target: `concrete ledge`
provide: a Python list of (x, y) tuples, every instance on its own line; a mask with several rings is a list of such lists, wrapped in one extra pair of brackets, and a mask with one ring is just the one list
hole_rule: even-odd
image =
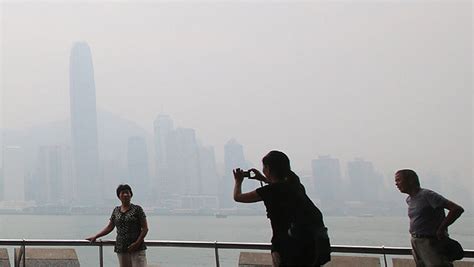
[(393, 258), (392, 261), (393, 267), (416, 267), (415, 261), (413, 259), (397, 258)]
[(331, 261), (323, 266), (334, 267), (345, 267), (349, 266), (354, 267), (380, 267), (381, 265), (380, 257), (368, 256), (337, 256), (331, 255)]
[[(45, 266), (52, 267), (78, 267), (80, 266), (78, 258), (75, 249), (69, 248), (26, 248), (26, 265), (29, 267), (41, 267)], [(15, 267), (22, 266), (23, 262), (23, 258), (20, 258), (20, 248), (14, 248), (15, 260)]]
[(239, 258), (239, 267), (272, 267), (272, 260), (271, 253), (267, 253), (245, 252), (241, 252)]
[[(416, 267), (415, 261), (412, 259), (396, 258), (394, 258), (392, 259), (393, 267)], [(456, 261), (453, 263), (454, 267), (474, 267), (474, 261)]]
[(5, 248), (0, 248), (0, 267), (9, 267), (11, 266), (10, 263), (8, 252), (9, 251)]
[[(349, 266), (354, 267), (381, 267), (381, 262), (379, 257), (338, 256), (331, 256), (331, 261), (323, 266), (334, 267), (345, 267)], [(272, 267), (272, 259), (270, 253), (243, 252), (241, 252), (239, 258), (239, 267)]]
[(474, 261), (455, 261), (454, 263), (454, 267), (474, 267)]

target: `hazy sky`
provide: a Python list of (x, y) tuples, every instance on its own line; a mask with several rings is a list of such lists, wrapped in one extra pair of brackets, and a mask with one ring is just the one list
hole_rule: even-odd
[(153, 120), (161, 111), (169, 114), (178, 126), (195, 128), (203, 144), (215, 146), (217, 161), (223, 162), (223, 144), (233, 137), (243, 144), (247, 158), (258, 165), (262, 156), (271, 149), (280, 149), (288, 153), (295, 168), (310, 170), (310, 159), (327, 153), (344, 161), (359, 157), (372, 161), (384, 175), (405, 167), (465, 178), (464, 183), (472, 188), (473, 143), (472, 32), (472, 1), (441, 1), (343, 1), (285, 2), (259, 1), (255, 3), (232, 1), (217, 2), (179, 1), (114, 2), (96, 1), (21, 3), (3, 2), (1, 15), (2, 111), (1, 122), (4, 128), (23, 128), (69, 117), (69, 53), (74, 41), (86, 41), (91, 47), (95, 72), (98, 107), (136, 122), (151, 133)]

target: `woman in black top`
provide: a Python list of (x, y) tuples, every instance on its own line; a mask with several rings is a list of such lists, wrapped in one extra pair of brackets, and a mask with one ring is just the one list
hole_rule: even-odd
[[(271, 151), (262, 159), (263, 167), (263, 176), (258, 170), (254, 169), (249, 170), (256, 176), (250, 177), (264, 182), (269, 184), (248, 193), (242, 193), (241, 187), (244, 177), (244, 173), (240, 168), (233, 171), (235, 180), (234, 195), (234, 200), (238, 202), (249, 203), (263, 201), (266, 207), (267, 213), (267, 217), (270, 219), (273, 233), (271, 241), (272, 247), (272, 257), (274, 266), (320, 266), (321, 257), (318, 254), (318, 238), (319, 232), (323, 231), (327, 238), (327, 230), (324, 226), (322, 215), (320, 211), (307, 196), (298, 176), (291, 170), (289, 158), (283, 152), (277, 151)], [(327, 245), (329, 245), (329, 239), (327, 239)]]
[(146, 259), (144, 239), (148, 231), (146, 216), (141, 206), (130, 203), (133, 193), (130, 186), (126, 184), (124, 185), (119, 185), (116, 191), (118, 197), (122, 204), (114, 208), (108, 224), (102, 231), (91, 237), (86, 239), (94, 243), (98, 238), (108, 234), (117, 226), (117, 233), (116, 242), (114, 250), (117, 254), (120, 267), (146, 267), (147, 263)]

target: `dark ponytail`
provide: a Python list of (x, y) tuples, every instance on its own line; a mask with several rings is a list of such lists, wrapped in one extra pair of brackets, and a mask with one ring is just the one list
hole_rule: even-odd
[(298, 175), (291, 170), (290, 169), (287, 175), (287, 177), (288, 181), (298, 183), (300, 183), (300, 179)]

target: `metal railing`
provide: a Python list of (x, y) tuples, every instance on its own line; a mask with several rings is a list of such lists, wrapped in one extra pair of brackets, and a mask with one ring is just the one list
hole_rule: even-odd
[[(216, 266), (219, 267), (220, 265), (218, 249), (235, 249), (258, 250), (270, 250), (272, 244), (268, 243), (224, 242), (212, 241), (182, 241), (160, 240), (146, 240), (145, 244), (150, 247), (171, 247), (194, 248), (203, 248), (214, 249)], [(97, 246), (99, 250), (99, 266), (103, 267), (103, 246), (115, 246), (115, 240), (102, 240), (100, 239), (93, 243), (86, 240), (64, 240), (42, 239), (0, 239), (0, 246), (20, 246), (20, 256), (24, 267), (26, 266), (26, 246)], [(407, 247), (364, 246), (349, 246), (331, 245), (332, 252), (337, 253), (364, 254), (374, 254), (383, 255), (385, 262), (385, 266), (387, 266), (386, 255), (411, 255), (411, 249)], [(464, 258), (474, 258), (474, 250), (465, 250)]]

